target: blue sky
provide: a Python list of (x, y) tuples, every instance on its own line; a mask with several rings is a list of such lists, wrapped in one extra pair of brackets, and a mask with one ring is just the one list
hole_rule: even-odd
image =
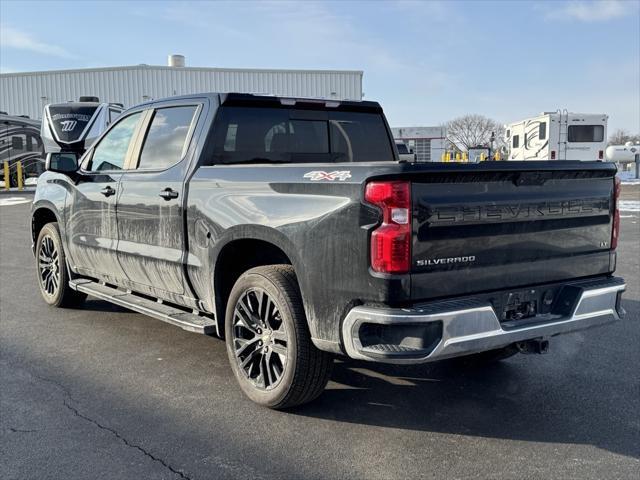
[(365, 98), (381, 101), (393, 126), (437, 125), (464, 113), (481, 113), (504, 123), (558, 107), (581, 112), (609, 113), (610, 132), (617, 127), (640, 132), (640, 2), (636, 0), (604, 1), (446, 1), (220, 2), (106, 2), (36, 2), (1, 0), (0, 5), (0, 69), (5, 72), (142, 64), (165, 64), (167, 53), (185, 54), (189, 66), (266, 68), (363, 69)]

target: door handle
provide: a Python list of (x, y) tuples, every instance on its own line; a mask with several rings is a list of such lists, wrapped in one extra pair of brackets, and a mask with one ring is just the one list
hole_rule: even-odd
[(104, 188), (99, 192), (102, 194), (106, 197), (108, 197), (115, 194), (116, 192), (116, 190), (110, 186), (108, 186)]
[(178, 198), (179, 193), (175, 191), (168, 187), (161, 191), (160, 196), (166, 200), (170, 200), (173, 199)]

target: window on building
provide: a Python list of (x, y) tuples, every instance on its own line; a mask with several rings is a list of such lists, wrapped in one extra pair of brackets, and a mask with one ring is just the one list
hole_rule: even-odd
[(185, 143), (197, 106), (185, 106), (162, 108), (155, 111), (141, 151), (138, 168), (143, 169), (164, 169), (169, 167), (181, 160), (186, 146)]
[(124, 118), (111, 128), (94, 149), (93, 154), (86, 170), (93, 171), (119, 170), (123, 168), (131, 140), (135, 132), (141, 117), (141, 112), (137, 112)]
[(399, 154), (408, 154), (410, 153), (408, 148), (406, 144), (404, 143), (396, 143), (396, 146)]
[(538, 136), (539, 140), (545, 140), (546, 138), (546, 128), (547, 126), (546, 122), (540, 122), (539, 125), (539, 129)]
[(512, 148), (519, 148), (519, 135), (514, 135), (512, 138)]
[(568, 142), (582, 142), (586, 143), (601, 142), (604, 140), (604, 125), (573, 125), (568, 127)]

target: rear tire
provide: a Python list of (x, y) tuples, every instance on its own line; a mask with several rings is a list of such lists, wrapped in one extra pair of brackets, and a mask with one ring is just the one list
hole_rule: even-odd
[(312, 344), (295, 272), (290, 265), (271, 265), (254, 268), (241, 275), (231, 291), (226, 310), (225, 327), (227, 351), (232, 370), (244, 393), (257, 404), (275, 409), (284, 409), (312, 401), (322, 393), (330, 377), (333, 361), (333, 356), (318, 349)]
[(35, 252), (36, 258), (38, 284), (43, 298), (47, 304), (56, 307), (70, 307), (79, 305), (86, 299), (87, 295), (69, 288), (69, 277), (66, 265), (66, 259), (57, 222), (47, 223), (40, 231), (36, 244)]

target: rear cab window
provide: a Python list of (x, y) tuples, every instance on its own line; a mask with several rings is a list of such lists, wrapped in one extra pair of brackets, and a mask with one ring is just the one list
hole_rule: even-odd
[(224, 106), (220, 107), (214, 128), (214, 148), (213, 163), (219, 164), (254, 163), (364, 162), (395, 161), (390, 138), (382, 113), (376, 112), (336, 111), (270, 107)]

